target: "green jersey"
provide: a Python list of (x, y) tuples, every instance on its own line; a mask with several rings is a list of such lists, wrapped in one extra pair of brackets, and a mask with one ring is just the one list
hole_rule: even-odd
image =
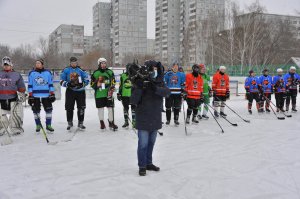
[(210, 80), (210, 76), (206, 74), (201, 74), (201, 75), (203, 79), (203, 95), (208, 95), (211, 88), (210, 88), (209, 84)]
[(120, 93), (122, 97), (129, 97), (131, 96), (131, 92), (132, 84), (129, 78), (127, 73), (123, 73), (120, 78), (120, 80), (119, 93)]
[(93, 72), (91, 79), (91, 87), (94, 88), (95, 92), (95, 98), (101, 98), (108, 97), (108, 93), (110, 89), (114, 88), (115, 84), (115, 79), (113, 71), (109, 69), (103, 69), (105, 70), (99, 69)]

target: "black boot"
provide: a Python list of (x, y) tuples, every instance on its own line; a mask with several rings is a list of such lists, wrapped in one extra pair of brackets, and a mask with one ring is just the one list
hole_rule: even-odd
[(73, 126), (73, 122), (68, 122), (67, 130), (70, 130)]
[(197, 117), (200, 121), (202, 118), (202, 117), (199, 113), (199, 115), (197, 115)]
[(160, 168), (152, 164), (148, 165), (147, 165), (146, 169), (150, 171), (156, 171), (156, 172), (160, 171)]
[(216, 111), (214, 111), (214, 115), (217, 119), (219, 117), (219, 113)]
[(79, 122), (78, 125), (78, 129), (79, 127), (82, 131), (83, 130), (87, 128), (83, 125), (83, 122)]
[(125, 120), (125, 122), (123, 126), (121, 127), (123, 128), (127, 128), (129, 125), (128, 120)]
[(252, 110), (250, 109), (248, 110), (249, 114), (252, 114)]
[(179, 123), (178, 120), (174, 120), (174, 124), (177, 125), (181, 124)]
[(166, 125), (169, 125), (170, 124), (170, 120), (167, 120), (166, 123)]
[(118, 129), (118, 126), (114, 124), (113, 120), (111, 123), (109, 120), (109, 128), (115, 131), (116, 130)]
[(202, 115), (202, 118), (207, 119), (208, 119), (210, 118), (206, 115)]
[(296, 106), (293, 106), (292, 109), (293, 112), (297, 112)]
[(199, 122), (196, 117), (197, 116), (193, 115), (192, 122), (198, 124)]
[(103, 120), (100, 120), (100, 129), (102, 130), (106, 128), (105, 124)]
[(224, 112), (220, 112), (220, 114), (222, 117), (226, 117), (227, 116)]
[(139, 168), (139, 175), (142, 176), (146, 176), (146, 168)]
[(186, 120), (186, 124), (190, 124), (190, 116), (187, 116)]

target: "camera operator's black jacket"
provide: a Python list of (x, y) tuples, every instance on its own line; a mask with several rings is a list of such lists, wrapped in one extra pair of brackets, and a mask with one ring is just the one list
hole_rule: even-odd
[(162, 128), (162, 117), (163, 97), (168, 97), (170, 94), (170, 90), (165, 85), (163, 79), (163, 75), (160, 71), (156, 79), (152, 81), (151, 85), (146, 88), (142, 88), (135, 85), (133, 86), (132, 91), (131, 100), (131, 104), (136, 105), (136, 128), (139, 130), (154, 131)]

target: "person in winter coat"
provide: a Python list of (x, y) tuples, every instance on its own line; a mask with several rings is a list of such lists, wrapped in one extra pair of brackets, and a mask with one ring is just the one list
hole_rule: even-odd
[(117, 95), (117, 99), (122, 102), (123, 108), (124, 118), (125, 122), (123, 126), (121, 127), (126, 128), (129, 126), (129, 106), (131, 106), (131, 112), (132, 118), (131, 123), (132, 121), (133, 128), (135, 128), (135, 106), (130, 104), (130, 100), (132, 85), (131, 81), (129, 77), (129, 65), (126, 65), (126, 70), (120, 77), (120, 82), (119, 91)]
[(56, 100), (54, 92), (53, 79), (52, 75), (50, 71), (45, 69), (44, 66), (44, 61), (41, 59), (38, 60), (36, 60), (34, 70), (31, 71), (28, 76), (28, 92), (29, 94), (28, 103), (32, 108), (36, 125), (36, 132), (40, 132), (41, 128), (41, 121), (40, 116), (41, 106), (41, 102), (42, 104), (46, 113), (46, 128), (49, 132), (53, 132), (54, 130), (52, 127), (52, 112), (53, 108), (52, 103)]
[(186, 99), (188, 105), (186, 123), (189, 124), (190, 122), (190, 117), (193, 112), (192, 122), (195, 123), (200, 123), (197, 119), (198, 108), (203, 102), (204, 101), (203, 96), (203, 81), (202, 77), (199, 73), (200, 69), (198, 64), (194, 64), (192, 67), (192, 73), (186, 74), (186, 85), (185, 89), (186, 95), (182, 96)]
[(264, 69), (263, 72), (263, 76), (262, 74), (259, 78), (260, 84), (261, 82), (260, 97), (260, 111), (263, 112), (264, 112), (264, 106), (265, 104), (265, 108), (266, 112), (270, 112), (270, 103), (272, 92), (273, 94), (272, 78), (269, 74), (269, 70), (268, 69)]
[(198, 119), (203, 119), (201, 118), (208, 119), (210, 118), (207, 115), (209, 107), (208, 105), (210, 104), (210, 97), (212, 97), (212, 91), (209, 85), (210, 80), (210, 76), (207, 74), (206, 73), (206, 66), (204, 64), (200, 64), (200, 70), (199, 74), (200, 74), (203, 80), (203, 95), (204, 99), (203, 112), (201, 116), (202, 109), (202, 105), (199, 106), (198, 111)]
[[(219, 72), (218, 70), (213, 77), (212, 85), (214, 106), (215, 111), (214, 112), (215, 117), (219, 117), (220, 114), (222, 117), (226, 117), (227, 115), (224, 113), (225, 105), (226, 100), (230, 98), (229, 81), (229, 77), (226, 73), (226, 67), (224, 66), (220, 66), (219, 68)], [(220, 113), (219, 110), (219, 106), (220, 108)]]
[(286, 97), (286, 87), (283, 75), (283, 71), (280, 67), (278, 70), (277, 68), (277, 75), (273, 77), (272, 83), (273, 87), (273, 90), (275, 94), (275, 98), (276, 102), (277, 112), (282, 111), (280, 112), (285, 112), (283, 108), (284, 108), (284, 104)]
[(163, 101), (163, 97), (168, 97), (170, 94), (170, 90), (165, 85), (163, 78), (163, 71), (162, 66), (160, 62), (152, 61), (146, 61), (145, 65), (148, 71), (150, 71), (150, 80), (140, 79), (134, 80), (133, 83), (132, 94), (130, 99), (132, 104), (136, 106), (136, 127), (138, 131), (138, 148), (137, 152), (138, 156), (139, 176), (146, 176), (146, 170), (154, 171), (158, 171), (161, 169), (154, 165), (152, 157), (153, 150), (157, 135), (158, 130), (162, 128), (162, 116), (161, 109)]
[(94, 88), (95, 92), (95, 100), (96, 106), (98, 110), (98, 114), (100, 122), (100, 127), (102, 130), (106, 128), (104, 120), (104, 107), (107, 107), (108, 111), (108, 116), (109, 128), (113, 130), (117, 130), (118, 126), (114, 124), (114, 102), (113, 93), (115, 89), (115, 77), (113, 71), (107, 68), (107, 60), (104, 58), (99, 58), (98, 61), (98, 68), (97, 70), (93, 72), (91, 79), (91, 87)]
[(175, 125), (179, 125), (178, 118), (179, 120), (179, 114), (181, 107), (182, 100), (181, 95), (181, 94), (184, 89), (185, 80), (185, 76), (184, 73), (178, 71), (178, 64), (174, 63), (172, 67), (171, 71), (167, 72), (164, 77), (164, 82), (165, 80), (166, 85), (170, 90), (171, 91), (171, 95), (167, 98), (165, 99), (166, 113), (166, 125), (170, 124), (172, 109), (174, 110), (174, 121)]
[[(286, 91), (287, 95), (286, 102), (286, 111), (289, 111), (290, 103), (292, 104), (292, 110), (293, 112), (297, 112), (296, 106), (297, 94), (297, 86), (298, 86), (300, 81), (300, 77), (296, 72), (296, 67), (292, 66), (291, 66), (289, 70), (289, 73), (285, 74), (284, 79), (286, 86)], [(299, 93), (300, 91), (300, 86), (299, 88)]]
[[(2, 60), (3, 70), (0, 71), (0, 95), (1, 115), (0, 117), (2, 121), (0, 123), (0, 135), (5, 133), (9, 133), (5, 130), (9, 127), (13, 135), (22, 134), (24, 131), (22, 127), (23, 123), (23, 108), (22, 104), (25, 100), (25, 86), (24, 81), (20, 73), (13, 70), (13, 66), (12, 62), (10, 58), (6, 56)], [(9, 119), (7, 115), (10, 115)]]
[(89, 81), (88, 74), (78, 66), (78, 61), (76, 57), (71, 57), (70, 60), (70, 66), (67, 67), (62, 71), (60, 84), (64, 87), (66, 87), (65, 103), (65, 107), (67, 115), (67, 119), (68, 125), (67, 130), (70, 130), (73, 126), (73, 114), (75, 103), (76, 101), (77, 107), (78, 126), (82, 131), (86, 128), (83, 124), (86, 105), (86, 97), (85, 88), (89, 83)]
[(255, 74), (253, 70), (250, 70), (249, 73), (249, 77), (246, 78), (244, 88), (245, 86), (246, 93), (246, 97), (248, 101), (248, 111), (251, 115), (252, 113), (252, 108), (253, 100), (257, 101), (256, 102), (257, 111), (260, 112), (260, 99), (259, 92), (261, 85), (259, 78), (255, 76)]

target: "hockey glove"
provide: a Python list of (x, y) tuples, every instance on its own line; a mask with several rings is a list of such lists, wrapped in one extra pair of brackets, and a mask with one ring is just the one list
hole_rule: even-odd
[(204, 103), (204, 97), (202, 92), (201, 94), (199, 102), (200, 100), (200, 104)]
[(208, 95), (209, 93), (209, 97), (210, 99), (213, 95), (213, 92), (210, 88), (209, 91)]
[(22, 92), (18, 93), (18, 101), (21, 103), (25, 102), (26, 98), (26, 97), (25, 93), (20, 93)]
[(49, 101), (52, 103), (56, 101), (56, 98), (54, 92), (51, 92), (49, 97)]
[(122, 99), (122, 95), (119, 93), (117, 93), (117, 100), (121, 101)]
[(230, 99), (230, 91), (226, 91), (226, 99)]
[(34, 98), (32, 95), (33, 94), (29, 94), (28, 100), (28, 104), (31, 106), (35, 105), (34, 104), (35, 99)]
[(181, 94), (182, 99), (185, 100), (187, 99), (187, 94), (184, 90)]

